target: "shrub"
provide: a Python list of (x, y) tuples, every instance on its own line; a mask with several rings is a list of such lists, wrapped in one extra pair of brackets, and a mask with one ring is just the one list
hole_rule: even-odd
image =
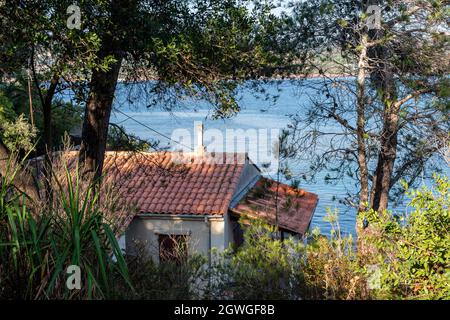
[(212, 284), (210, 293), (213, 298), (262, 299), (450, 299), (450, 236), (449, 183), (448, 178), (435, 175), (435, 185), (431, 188), (426, 187), (406, 192), (411, 199), (407, 211), (400, 215), (389, 212), (379, 212), (369, 211), (359, 218), (358, 225), (365, 217), (368, 227), (360, 231), (357, 244), (351, 236), (341, 236), (336, 212), (329, 211), (327, 221), (333, 226), (330, 237), (323, 236), (316, 230), (310, 235), (307, 245), (289, 239), (283, 242), (276, 237), (276, 229), (260, 221), (253, 221), (244, 233), (245, 240), (243, 246), (234, 251), (230, 249), (218, 257), (212, 269)]
[(329, 209), (326, 219), (332, 226), (331, 234), (329, 238), (322, 236), (317, 229), (312, 233), (305, 251), (305, 259), (302, 266), (305, 283), (304, 299), (370, 299), (371, 296), (367, 284), (367, 276), (363, 270), (364, 261), (355, 248), (353, 239), (351, 235), (345, 236), (341, 235), (337, 218), (337, 212), (333, 212)]
[(206, 258), (199, 254), (192, 254), (186, 257), (182, 248), (175, 250), (180, 256), (171, 260), (159, 262), (151, 259), (146, 253), (146, 248), (143, 246), (138, 246), (136, 255), (132, 256), (126, 256), (127, 265), (130, 272), (130, 279), (134, 286), (132, 290), (124, 284), (121, 293), (121, 298), (128, 299), (166, 300), (179, 299), (203, 299), (204, 289), (208, 280), (207, 262)]
[[(54, 202), (50, 205), (44, 203), (39, 206), (27, 206), (28, 201), (23, 195), (15, 195), (13, 187), (9, 183), (11, 176), (2, 177), (0, 199), (0, 299), (84, 299), (113, 298), (117, 296), (115, 283), (118, 278), (130, 285), (127, 268), (110, 223), (105, 220), (105, 215), (99, 202), (99, 194), (93, 184), (82, 185), (78, 169), (73, 173), (65, 170), (65, 183), (58, 179), (59, 174), (52, 174), (55, 180), (52, 186), (54, 190)], [(66, 286), (66, 270), (69, 265), (76, 265), (80, 267), (82, 276), (81, 290), (69, 290)]]
[(302, 243), (289, 239), (282, 241), (278, 239), (275, 228), (260, 220), (253, 220), (244, 233), (244, 244), (236, 250), (228, 249), (222, 255), (218, 255), (212, 265), (210, 293), (210, 297), (217, 299), (295, 299), (300, 297), (302, 281), (301, 262), (304, 247)]
[(448, 178), (434, 175), (434, 186), (430, 188), (424, 186), (417, 190), (407, 191), (411, 199), (409, 207), (411, 211), (406, 212), (402, 215), (393, 215), (387, 212), (380, 214), (372, 211), (367, 214), (367, 219), (372, 230), (362, 235), (363, 245), (373, 247), (373, 260), (377, 263), (381, 273), (381, 286), (377, 293), (380, 298), (433, 299), (450, 299), (450, 234), (449, 230), (450, 222), (450, 186)]
[[(0, 117), (0, 138), (8, 149), (13, 152), (18, 152), (22, 150), (26, 152), (31, 151), (34, 147), (33, 142), (36, 137), (36, 129), (29, 124), (27, 120), (22, 113), (15, 120), (11, 121), (5, 120)], [(0, 114), (1, 116), (1, 109)]]

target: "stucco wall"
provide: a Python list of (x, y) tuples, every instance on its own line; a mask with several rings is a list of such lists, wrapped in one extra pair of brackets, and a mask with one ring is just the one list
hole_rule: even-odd
[(261, 174), (256, 166), (252, 163), (246, 163), (240, 177), (240, 179), (232, 198), (233, 199), (234, 199), (238, 196), (242, 196), (244, 194), (241, 194), (249, 188), (247, 187), (252, 187), (253, 185), (256, 181), (255, 179), (261, 175)]
[(147, 254), (157, 262), (159, 258), (158, 234), (179, 235), (188, 235), (189, 242), (188, 247), (191, 252), (199, 252), (208, 258), (210, 255), (210, 248), (217, 248), (217, 250), (223, 250), (228, 246), (226, 233), (224, 232), (230, 228), (225, 226), (225, 221), (224, 217), (215, 217), (206, 219), (206, 216), (188, 216), (182, 217), (173, 215), (173, 216), (156, 217), (152, 215), (135, 217), (129, 226), (126, 232), (126, 252), (133, 255), (139, 253), (140, 248), (144, 249)]
[[(129, 254), (136, 254), (139, 248), (143, 248), (155, 261), (159, 261), (159, 251), (158, 234), (179, 235), (189, 235), (189, 248), (191, 252), (198, 252), (210, 258), (210, 248), (215, 248), (220, 251), (226, 249), (234, 240), (233, 229), (229, 215), (228, 213), (223, 216), (218, 216), (178, 215), (140, 215), (134, 218), (132, 222), (127, 229), (125, 237), (126, 252)], [(232, 198), (233, 201), (238, 201), (254, 183), (256, 178), (260, 176), (259, 170), (251, 163), (246, 163), (235, 192)]]
[(234, 243), (233, 224), (232, 226), (230, 215), (228, 212), (224, 217), (224, 234), (225, 248), (226, 248), (232, 244)]

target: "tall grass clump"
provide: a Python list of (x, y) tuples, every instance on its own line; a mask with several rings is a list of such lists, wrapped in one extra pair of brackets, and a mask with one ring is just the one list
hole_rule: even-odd
[[(47, 203), (29, 199), (15, 189), (12, 183), (18, 169), (11, 168), (11, 173), (1, 178), (0, 203), (0, 299), (94, 299), (113, 298), (117, 296), (116, 282), (119, 280), (131, 286), (127, 267), (113, 230), (121, 228), (114, 225), (115, 220), (106, 218), (117, 212), (104, 212), (109, 209), (114, 210), (118, 209), (100, 200), (97, 183), (87, 182), (80, 178), (80, 169), (76, 166), (67, 166), (65, 160), (61, 158), (59, 164), (55, 163), (51, 177), (52, 201)], [(66, 284), (68, 277), (67, 268), (72, 265), (79, 266), (81, 273), (81, 289), (69, 290)]]

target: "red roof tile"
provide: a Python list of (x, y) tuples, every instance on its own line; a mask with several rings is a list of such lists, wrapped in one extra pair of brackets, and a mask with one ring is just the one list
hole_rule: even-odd
[(276, 204), (278, 201), (278, 224), (280, 228), (300, 234), (304, 235), (308, 229), (318, 201), (318, 197), (316, 194), (293, 188), (285, 184), (278, 184), (278, 197), (276, 196), (277, 190), (277, 182), (266, 178), (261, 178), (255, 185), (239, 203), (231, 209), (232, 214), (240, 216), (243, 215), (265, 219), (269, 224), (276, 224)]
[[(104, 170), (105, 182), (112, 182), (117, 188), (124, 200), (130, 205), (134, 205), (139, 213), (166, 214), (223, 215), (229, 210), (236, 215), (246, 214), (250, 217), (257, 217), (266, 219), (270, 224), (275, 224), (277, 182), (262, 177), (234, 208), (229, 208), (232, 197), (235, 192), (247, 158), (247, 154), (215, 154), (207, 153), (201, 157), (197, 157), (191, 154), (186, 154), (182, 156), (178, 153), (166, 152), (142, 153), (130, 152), (116, 152), (110, 151), (105, 154)], [(282, 183), (278, 184), (278, 224), (281, 228), (304, 235), (308, 228), (318, 201), (318, 196), (300, 189), (296, 189)], [(68, 166), (72, 167), (78, 157), (78, 151), (65, 152), (63, 156), (67, 161)]]
[(245, 163), (245, 153), (232, 157), (228, 154), (224, 154), (223, 160), (215, 161), (216, 155), (207, 153), (202, 157), (198, 157), (169, 152), (147, 153), (113, 152), (107, 152), (105, 156), (104, 173), (106, 181), (111, 181), (120, 187), (120, 191), (127, 202), (136, 206), (139, 213), (168, 214), (221, 215), (226, 213), (240, 178), (241, 173)]

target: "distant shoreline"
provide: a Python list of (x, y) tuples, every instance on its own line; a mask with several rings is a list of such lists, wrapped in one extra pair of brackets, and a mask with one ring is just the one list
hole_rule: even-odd
[(292, 75), (284, 77), (273, 77), (273, 79), (281, 79), (279, 80), (286, 79), (299, 79), (318, 78), (339, 78), (350, 77), (354, 77), (354, 75), (348, 74), (325, 74), (313, 73), (311, 74), (305, 74), (307, 75), (302, 74)]
[[(308, 79), (329, 78), (335, 79), (336, 78), (355, 77), (354, 75), (348, 74), (323, 74), (314, 73), (310, 74), (305, 74), (307, 75), (301, 74), (285, 76), (277, 76), (265, 78), (257, 79), (255, 80), (293, 80)], [(134, 81), (128, 80), (124, 78), (119, 78), (118, 82), (136, 82), (157, 81), (159, 77), (150, 77), (152, 78), (135, 80)]]

